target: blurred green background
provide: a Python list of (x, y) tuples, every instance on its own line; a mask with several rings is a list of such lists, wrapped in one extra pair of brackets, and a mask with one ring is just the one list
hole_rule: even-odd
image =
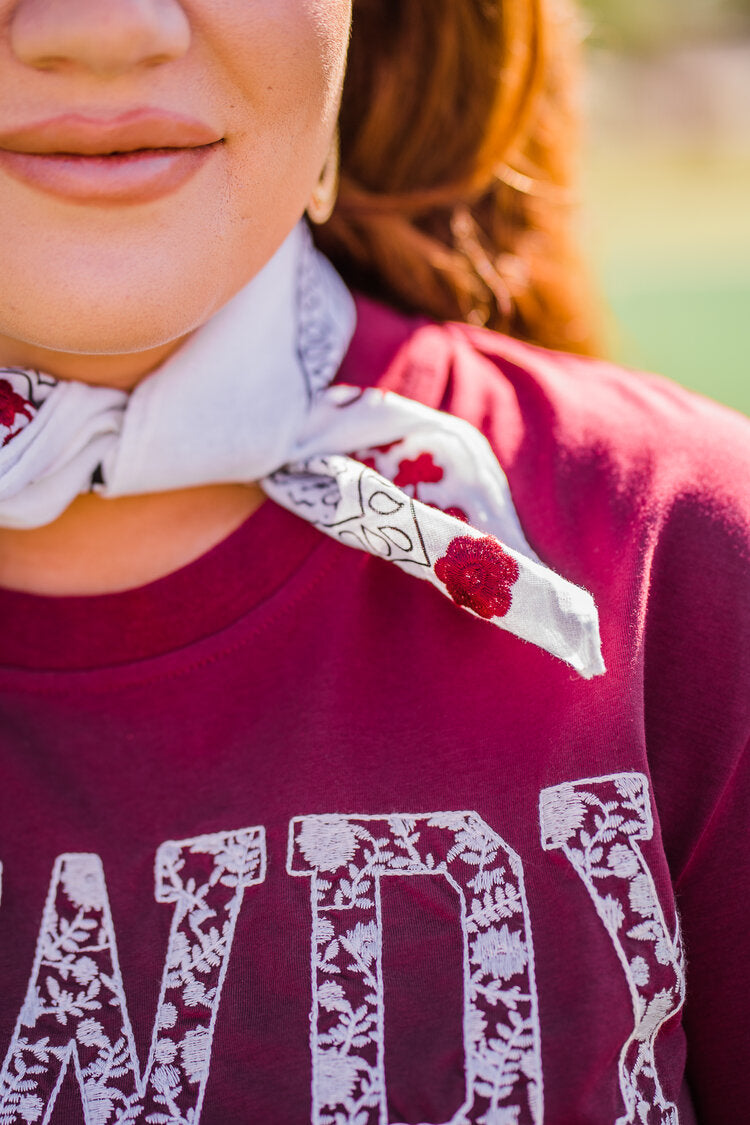
[(750, 415), (750, 0), (580, 0), (586, 40), (587, 70), (585, 101), (588, 124), (584, 182), (583, 227), (592, 259), (611, 311), (609, 338), (611, 355), (622, 363), (664, 373), (688, 386)]

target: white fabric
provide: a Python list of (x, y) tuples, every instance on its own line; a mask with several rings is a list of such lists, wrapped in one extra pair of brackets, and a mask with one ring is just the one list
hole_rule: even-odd
[[(406, 571), (427, 580), (470, 610), (565, 660), (586, 678), (603, 672), (596, 607), (590, 595), (544, 567), (525, 540), (505, 476), (484, 437), (468, 423), (389, 392), (331, 385), (356, 324), (352, 297), (328, 261), (314, 249), (307, 227), (301, 222), (258, 275), (131, 393), (66, 381), (22, 369), (0, 369), (0, 526), (35, 527), (56, 519), (78, 493), (93, 490), (110, 497), (224, 482), (258, 481), (269, 496), (340, 541), (389, 559)], [(499, 599), (485, 589), (495, 571), (499, 576)], [(461, 509), (458, 519), (443, 508)]]

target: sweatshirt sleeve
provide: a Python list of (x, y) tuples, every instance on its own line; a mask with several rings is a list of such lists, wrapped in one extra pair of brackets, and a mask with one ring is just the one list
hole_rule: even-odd
[[(481, 425), (505, 469), (530, 542), (566, 576), (595, 591), (601, 615), (608, 625), (609, 663), (629, 664), (633, 712), (642, 709), (643, 735), (660, 834), (680, 915), (686, 958), (687, 1073), (700, 1125), (726, 1125), (748, 1119), (750, 1100), (750, 690), (750, 426), (744, 417), (659, 377), (624, 370), (602, 362), (548, 352), (462, 326), (444, 407)], [(499, 368), (497, 383), (461, 375), (460, 361), (467, 340)]]
[(750, 1104), (750, 719), (750, 429), (744, 419), (725, 416), (706, 403), (703, 431), (691, 421), (691, 442), (664, 459), (660, 512), (655, 521), (645, 622), (643, 674), (647, 749), (664, 843), (673, 878), (686, 956), (686, 997), (684, 1021), (688, 1044), (687, 1073), (700, 1125), (721, 1125), (746, 1118)]
[(676, 887), (687, 961), (687, 993), (684, 1021), (688, 1042), (688, 1077), (700, 1125), (719, 1125), (743, 1119), (750, 1105), (750, 854), (750, 745), (743, 748), (710, 820), (704, 830)]

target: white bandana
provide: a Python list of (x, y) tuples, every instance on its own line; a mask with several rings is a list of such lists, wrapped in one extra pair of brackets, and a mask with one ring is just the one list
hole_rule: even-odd
[(354, 300), (329, 262), (315, 250), (304, 222), (299, 224), (261, 272), (131, 393), (53, 378), (27, 369), (0, 369), (0, 526), (30, 528), (53, 521), (80, 492), (94, 491), (109, 497), (227, 482), (258, 482), (269, 497), (340, 541), (391, 561), (409, 573), (425, 579), (464, 608), (561, 658), (587, 678), (603, 672), (596, 607), (590, 595), (544, 566), (527, 543), (514, 508), (506, 478), (485, 438), (471, 424), (390, 392), (331, 384), (350, 342), (355, 322)]

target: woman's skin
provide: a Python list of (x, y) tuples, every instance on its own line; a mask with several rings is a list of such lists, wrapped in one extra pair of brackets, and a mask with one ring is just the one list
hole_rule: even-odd
[[(0, 365), (28, 366), (90, 383), (132, 388), (259, 271), (303, 213), (330, 147), (342, 87), (352, 0), (43, 0), (0, 0)], [(239, 524), (263, 499), (256, 485), (229, 485), (118, 499), (82, 496), (53, 524), (26, 532), (0, 528), (0, 584), (39, 593), (93, 593), (135, 586), (169, 572), (205, 551)], [(116, 152), (152, 149), (138, 157), (111, 157)], [(61, 136), (61, 150), (78, 158), (52, 157)]]

